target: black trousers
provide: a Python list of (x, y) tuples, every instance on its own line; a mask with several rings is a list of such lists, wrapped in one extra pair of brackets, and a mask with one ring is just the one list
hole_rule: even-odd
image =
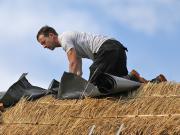
[(94, 59), (93, 63), (90, 67), (90, 74), (89, 79), (91, 83), (96, 84), (96, 77), (101, 73), (108, 73), (113, 75), (118, 76), (120, 77), (125, 76), (128, 74), (127, 65), (127, 59), (126, 52), (127, 48), (124, 47), (119, 41), (113, 40), (108, 40), (104, 42), (96, 54), (94, 54)]

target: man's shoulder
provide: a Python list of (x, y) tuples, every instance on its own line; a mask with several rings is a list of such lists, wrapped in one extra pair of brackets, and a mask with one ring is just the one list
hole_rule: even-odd
[(58, 35), (59, 39), (63, 40), (64, 39), (70, 39), (75, 38), (78, 34), (78, 32), (74, 31), (64, 31), (66, 32), (62, 32), (59, 36)]
[(81, 32), (75, 31), (65, 31), (60, 34), (62, 36), (67, 36), (74, 35), (79, 33)]

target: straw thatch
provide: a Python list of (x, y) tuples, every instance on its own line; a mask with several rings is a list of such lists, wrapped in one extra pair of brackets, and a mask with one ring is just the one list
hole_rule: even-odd
[(16, 134), (25, 134), (34, 135), (39, 134), (43, 135), (52, 134), (64, 134), (68, 135), (72, 134), (77, 135), (81, 134), (84, 135), (90, 134), (97, 135), (114, 135), (119, 133), (124, 135), (135, 134), (142, 134), (146, 135), (150, 134), (158, 135), (156, 134), (166, 135), (170, 134), (176, 135), (180, 135), (180, 84), (169, 82), (165, 82), (167, 83), (153, 84), (149, 83), (140, 87), (137, 91), (132, 93), (127, 97), (113, 97), (94, 99), (96, 98), (88, 98), (81, 100), (57, 100), (50, 96), (47, 96), (35, 101), (30, 102), (23, 99), (15, 106), (6, 110), (3, 114), (3, 120), (0, 126), (0, 134), (7, 134), (11, 135)]

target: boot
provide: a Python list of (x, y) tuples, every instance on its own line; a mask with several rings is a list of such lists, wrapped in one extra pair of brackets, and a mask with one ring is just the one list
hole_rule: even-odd
[(150, 81), (150, 82), (155, 83), (166, 82), (167, 81), (166, 77), (162, 74), (159, 75), (155, 78)]
[(132, 70), (128, 75), (130, 80), (136, 81), (142, 83), (147, 83), (148, 81), (142, 77), (140, 75), (136, 70)]

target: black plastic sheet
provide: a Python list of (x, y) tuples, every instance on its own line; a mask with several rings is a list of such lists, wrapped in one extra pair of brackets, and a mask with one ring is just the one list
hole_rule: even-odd
[(61, 99), (71, 99), (89, 97), (95, 97), (99, 96), (110, 95), (122, 92), (126, 92), (128, 91), (137, 89), (141, 84), (140, 83), (129, 80), (119, 77), (114, 76), (109, 74), (103, 74), (103, 73), (98, 76), (96, 80), (97, 87), (92, 84), (86, 80), (78, 76), (71, 73), (64, 72), (64, 73), (61, 79), (61, 84), (58, 93), (58, 98)]
[(31, 85), (27, 79), (26, 78), (27, 73), (22, 74), (18, 81), (13, 84), (7, 91), (8, 92), (1, 92), (0, 95), (0, 102), (2, 102), (4, 106), (5, 107), (9, 107), (17, 103), (22, 97), (26, 97), (29, 100), (34, 100), (41, 97), (49, 94), (53, 95), (53, 97), (60, 99), (81, 99), (85, 97), (93, 97), (106, 96), (123, 92), (126, 92), (137, 89), (140, 85), (140, 83), (132, 81), (119, 77), (113, 76), (109, 74), (101, 74), (97, 77), (96, 82), (97, 86), (95, 86), (91, 83), (81, 77), (71, 73), (64, 72), (60, 82), (54, 79), (51, 82), (48, 89), (44, 89), (40, 87)]
[(3, 93), (3, 94), (0, 99), (0, 103), (1, 101), (5, 107), (8, 107), (13, 105), (19, 101), (22, 97), (27, 97), (28, 100), (33, 100), (41, 97), (47, 94), (47, 90), (44, 89), (36, 86), (31, 85), (26, 78), (27, 73), (24, 73), (19, 79), (19, 80), (12, 85), (7, 91), (8, 92)]
[(73, 99), (84, 98), (84, 96), (93, 97), (100, 95), (102, 94), (98, 91), (98, 89), (94, 85), (90, 83), (86, 80), (82, 78), (81, 77), (71, 73), (64, 72), (64, 73), (61, 79), (61, 84), (58, 92), (58, 96), (56, 96), (60, 99)]
[(47, 94), (51, 94), (54, 98), (57, 98), (58, 92), (60, 88), (61, 83), (58, 81), (54, 79), (53, 79), (50, 84), (48, 88), (48, 90)]

